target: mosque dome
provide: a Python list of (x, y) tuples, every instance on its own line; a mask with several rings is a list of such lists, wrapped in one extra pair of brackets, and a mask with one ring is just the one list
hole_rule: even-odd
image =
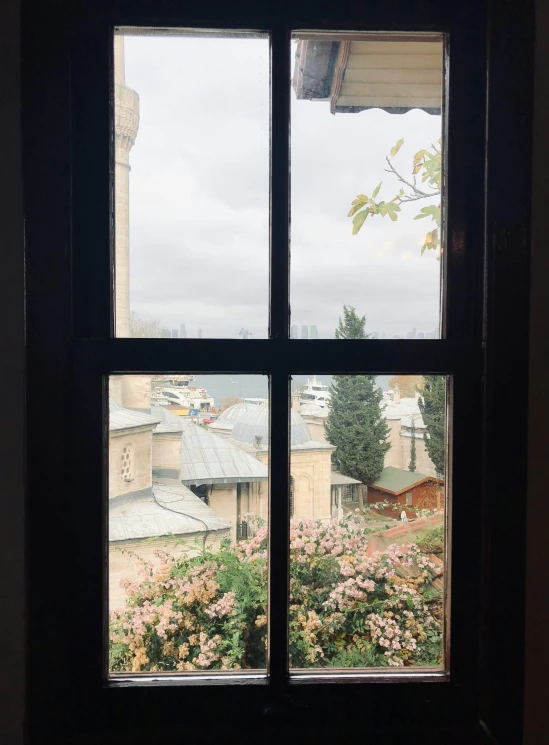
[(300, 406), (299, 413), (302, 415), (324, 417), (328, 417), (328, 412), (325, 407), (321, 407), (319, 404), (312, 402), (308, 403), (305, 403)]
[[(232, 438), (237, 441), (254, 444), (260, 444), (264, 447), (268, 447), (269, 423), (269, 408), (267, 404), (262, 406), (255, 406), (242, 418), (235, 423), (232, 432)], [(296, 446), (312, 440), (308, 427), (300, 414), (291, 408), (290, 434), (291, 440), (291, 446)]]
[(244, 402), (240, 402), (230, 406), (221, 413), (209, 428), (217, 430), (223, 430), (231, 432), (236, 422), (245, 417), (249, 412), (257, 410), (259, 408), (257, 405)]

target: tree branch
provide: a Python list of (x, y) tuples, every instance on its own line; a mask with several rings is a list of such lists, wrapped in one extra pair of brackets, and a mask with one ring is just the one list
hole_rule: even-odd
[(400, 174), (396, 170), (393, 166), (389, 157), (387, 155), (386, 160), (390, 170), (387, 172), (392, 172), (397, 178), (400, 181), (410, 188), (416, 195), (416, 198), (421, 198), (430, 197), (434, 195), (426, 192), (420, 191), (415, 184), (415, 178), (413, 184), (408, 181)]

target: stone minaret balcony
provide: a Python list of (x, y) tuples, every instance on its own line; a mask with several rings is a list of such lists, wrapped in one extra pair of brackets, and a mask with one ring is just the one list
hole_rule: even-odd
[(129, 153), (135, 142), (139, 126), (139, 97), (137, 92), (123, 84), (116, 83), (114, 92), (115, 94), (115, 126), (116, 148), (116, 163), (119, 164), (129, 166)]

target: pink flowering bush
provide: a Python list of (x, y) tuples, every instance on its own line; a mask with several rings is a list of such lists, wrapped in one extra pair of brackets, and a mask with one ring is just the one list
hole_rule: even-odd
[[(367, 523), (357, 514), (337, 522), (323, 523), (311, 520), (292, 520), (291, 533), (290, 593), (290, 651), (292, 667), (358, 667), (440, 665), (442, 650), (441, 600), (430, 583), (441, 571), (416, 545), (392, 546), (386, 551), (367, 556)], [(146, 567), (142, 583), (126, 583), (128, 602), (125, 611), (111, 613), (110, 642), (111, 671), (175, 671), (261, 669), (266, 667), (267, 595), (267, 527), (262, 525), (254, 537), (233, 547), (227, 542), (216, 552), (206, 551), (197, 557), (174, 560), (168, 555), (162, 555), (162, 565), (158, 572)]]

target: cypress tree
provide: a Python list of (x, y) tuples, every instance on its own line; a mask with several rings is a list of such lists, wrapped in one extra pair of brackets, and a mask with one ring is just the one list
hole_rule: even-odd
[(409, 472), (416, 472), (416, 433), (415, 422), (412, 417), (411, 428), (411, 440), (410, 455)]
[(419, 406), (426, 429), (425, 445), (430, 458), (433, 463), (438, 474), (444, 475), (445, 465), (445, 421), (446, 399), (446, 384), (444, 376), (434, 375), (424, 375), (425, 384), (418, 402)]
[[(390, 443), (386, 441), (390, 430), (381, 414), (382, 391), (375, 384), (375, 375), (340, 375), (334, 376), (330, 391), (330, 410), (326, 423), (326, 436), (329, 442), (337, 448), (332, 457), (333, 466), (343, 474), (357, 479), (366, 484), (376, 481), (383, 471), (385, 454), (390, 448)], [(336, 338), (347, 339), (355, 338), (364, 339), (368, 337), (365, 331), (366, 318), (357, 316), (355, 308), (344, 306), (343, 315), (335, 332)]]
[(365, 332), (366, 316), (359, 317), (356, 313), (355, 307), (343, 305), (343, 318), (340, 317), (337, 329), (335, 331), (335, 337), (338, 339), (365, 339), (370, 336)]

